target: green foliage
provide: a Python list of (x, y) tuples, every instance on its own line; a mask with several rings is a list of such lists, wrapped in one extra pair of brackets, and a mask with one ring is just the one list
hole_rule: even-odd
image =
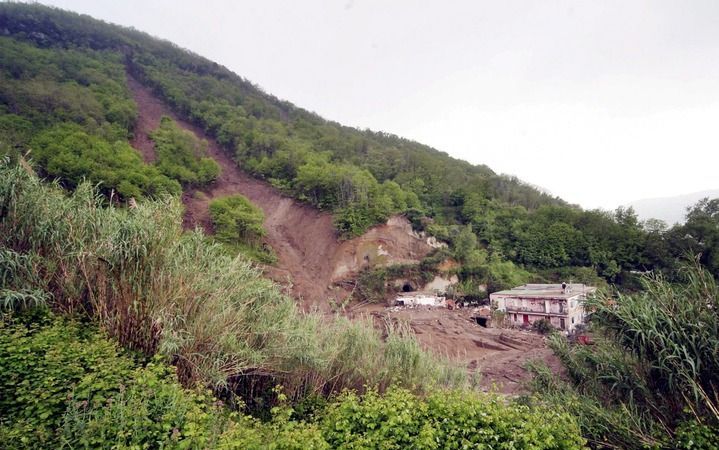
[(499, 399), (469, 392), (436, 392), (423, 399), (403, 389), (391, 389), (382, 397), (372, 390), (362, 396), (345, 392), (328, 410), (322, 419), (322, 433), (333, 449), (405, 449), (457, 449), (478, 448), (519, 449), (582, 449), (584, 442), (574, 421), (569, 415), (548, 410), (533, 411), (526, 407), (515, 404), (506, 404)]
[(131, 374), (132, 363), (129, 359), (119, 357), (119, 348), (98, 334), (88, 324), (49, 318), (50, 324), (46, 326), (33, 322), (27, 324), (5, 317), (0, 320), (0, 372), (4, 374), (0, 379), (0, 437), (5, 448), (28, 448), (37, 447), (50, 448), (57, 444), (56, 430), (62, 425), (63, 416), (69, 402), (79, 402), (97, 407), (105, 403)]
[(215, 230), (215, 235), (218, 239), (229, 242), (240, 242), (256, 244), (266, 233), (262, 225), (264, 220), (264, 215), (261, 209), (254, 205), (245, 197), (239, 194), (230, 196), (218, 198), (212, 201), (209, 206), (211, 216)]
[(2, 112), (28, 121), (19, 128), (14, 126), (13, 144), (21, 146), (27, 143), (28, 122), (32, 132), (36, 132), (52, 124), (71, 122), (81, 126), (84, 131), (100, 136), (111, 142), (128, 137), (136, 117), (136, 110), (125, 83), (121, 54), (111, 52), (102, 52), (89, 49), (52, 49), (40, 48), (2, 36), (0, 40), (0, 60), (3, 61), (0, 79), (0, 102)]
[(137, 364), (91, 326), (46, 315), (31, 319), (5, 315), (0, 323), (0, 366), (4, 375), (0, 382), (0, 436), (5, 449), (46, 448), (158, 448), (187, 449), (215, 448), (260, 449), (328, 448), (316, 427), (300, 422), (291, 421), (286, 409), (278, 410), (270, 423), (264, 424), (250, 417), (230, 412), (204, 389), (185, 389), (179, 384), (172, 368), (157, 360), (143, 367)]
[(228, 414), (220, 409), (220, 404), (214, 403), (211, 395), (203, 390), (187, 390), (180, 386), (170, 368), (160, 361), (134, 370), (127, 379), (117, 384), (117, 392), (101, 404), (77, 401), (76, 397), (70, 400), (62, 422), (62, 443), (68, 448), (106, 448), (110, 446), (118, 448), (203, 448), (214, 448), (218, 445), (219, 437), (229, 419)]
[(253, 204), (244, 196), (238, 194), (212, 200), (209, 205), (210, 215), (213, 224), (215, 239), (225, 245), (230, 251), (242, 253), (248, 257), (266, 263), (273, 263), (277, 260), (271, 249), (262, 243), (262, 239), (266, 234), (263, 224), (264, 216), (262, 210)]
[(15, 162), (19, 156), (26, 152), (28, 148), (28, 144), (33, 132), (33, 126), (31, 122), (15, 114), (4, 114), (0, 116), (0, 157), (6, 156), (11, 158)]
[(712, 427), (700, 424), (695, 421), (689, 421), (679, 425), (676, 432), (675, 439), (676, 448), (684, 450), (719, 450), (719, 427)]
[[(361, 389), (364, 383), (386, 387), (393, 381), (422, 388), (434, 384), (462, 385), (467, 382), (465, 372), (423, 352), (410, 333), (397, 333), (387, 339), (369, 322), (329, 321), (317, 314), (302, 314), (291, 297), (283, 295), (278, 287), (266, 279), (244, 257), (229, 257), (218, 244), (209, 244), (201, 232), (183, 233), (178, 199), (139, 202), (134, 210), (107, 206), (89, 185), (83, 184), (71, 195), (43, 183), (19, 167), (0, 166), (0, 246), (9, 261), (25, 258), (29, 261), (6, 277), (10, 287), (48, 292), (48, 305), (59, 311), (85, 313), (125, 347), (149, 354), (159, 353), (176, 362), (180, 379), (188, 385), (198, 381), (224, 395), (236, 392), (248, 400), (248, 408), (267, 408), (273, 400), (266, 387), (282, 383), (293, 400), (318, 392), (329, 393), (346, 388)], [(369, 359), (360, 365), (356, 355), (364, 355)]]
[(541, 334), (550, 334), (554, 329), (551, 323), (548, 319), (542, 319), (532, 322), (532, 328)]
[(644, 292), (613, 298), (607, 295), (588, 300), (585, 305), (592, 313), (592, 327), (597, 341), (593, 346), (570, 345), (559, 335), (550, 338), (550, 345), (563, 362), (573, 386), (559, 386), (545, 377), (540, 383), (541, 390), (555, 396), (558, 404), (573, 405), (569, 408), (579, 419), (583, 432), (591, 441), (623, 448), (639, 448), (643, 445), (654, 446), (671, 440), (675, 430), (683, 430), (686, 446), (694, 433), (700, 442), (703, 436), (711, 436), (719, 425), (719, 410), (718, 393), (719, 317), (716, 312), (719, 291), (713, 277), (698, 265), (684, 268), (680, 276), (685, 280), (681, 284), (671, 283), (659, 277), (644, 278)]
[(453, 241), (454, 256), (458, 260), (464, 263), (469, 262), (471, 256), (477, 249), (477, 238), (472, 230), (471, 225), (463, 227), (457, 237)]
[[(534, 410), (514, 403), (507, 404), (500, 399), (467, 391), (437, 391), (424, 397), (402, 388), (389, 388), (383, 396), (373, 389), (362, 395), (347, 391), (328, 402), (318, 402), (306, 421), (298, 420), (281, 388), (272, 389), (278, 401), (265, 422), (238, 412), (232, 412), (203, 388), (186, 389), (179, 384), (172, 368), (156, 358), (144, 366), (136, 362), (90, 325), (46, 315), (36, 316), (4, 316), (0, 324), (0, 365), (4, 375), (0, 382), (0, 437), (6, 449), (55, 448), (283, 449), (287, 450), (345, 448), (483, 448), (487, 445), (510, 449), (582, 449), (577, 427), (569, 416), (540, 408)], [(391, 351), (399, 357), (405, 353), (399, 346)], [(389, 347), (397, 345), (390, 332)], [(701, 435), (695, 430), (690, 430), (694, 439)], [(368, 358), (372, 355), (359, 353), (355, 357)], [(406, 372), (399, 372), (397, 376), (412, 376)]]
[(156, 164), (159, 171), (166, 176), (176, 180), (184, 185), (205, 185), (215, 180), (220, 173), (219, 164), (212, 159), (206, 156), (206, 142), (200, 140), (190, 131), (181, 129), (171, 118), (164, 116), (161, 120), (159, 127), (149, 135), (155, 144)]
[(699, 255), (699, 260), (715, 277), (719, 278), (719, 199), (704, 198), (687, 210), (686, 223), (682, 226), (676, 227), (669, 231), (669, 239), (677, 249), (685, 254)]
[(134, 197), (139, 198), (146, 196), (160, 196), (164, 194), (180, 194), (180, 184), (161, 173), (153, 167), (145, 165), (140, 156), (129, 144), (120, 141), (110, 144), (101, 138), (85, 133), (77, 125), (62, 124), (51, 128), (37, 135), (32, 142), (34, 160), (47, 176), (60, 179), (65, 187), (74, 188), (84, 180), (100, 184), (101, 193), (109, 196), (112, 190), (124, 198)]

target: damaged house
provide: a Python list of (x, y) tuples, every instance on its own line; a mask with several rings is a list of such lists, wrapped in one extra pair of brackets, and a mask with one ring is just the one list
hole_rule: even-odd
[(508, 324), (515, 326), (531, 326), (535, 321), (546, 319), (556, 328), (570, 332), (574, 331), (577, 326), (584, 323), (585, 315), (583, 304), (589, 294), (593, 294), (597, 288), (580, 284), (529, 284), (490, 294), (491, 305), (498, 310), (506, 313), (505, 319)]
[(437, 295), (433, 292), (405, 292), (399, 294), (395, 299), (394, 305), (399, 306), (415, 307), (419, 306), (442, 307), (446, 307), (446, 301), (444, 296)]

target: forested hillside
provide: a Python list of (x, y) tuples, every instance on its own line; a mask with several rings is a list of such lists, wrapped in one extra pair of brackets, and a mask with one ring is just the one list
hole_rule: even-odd
[[(420, 227), (449, 242), (462, 263), (466, 289), (489, 283), (501, 287), (518, 280), (571, 278), (596, 283), (598, 278), (626, 285), (630, 271), (671, 270), (676, 258), (702, 252), (702, 261), (716, 274), (716, 231), (694, 222), (667, 231), (660, 223), (640, 223), (631, 209), (613, 212), (585, 211), (542, 193), (514, 178), (497, 175), (485, 166), (475, 166), (423, 145), (392, 135), (341, 126), (265, 93), (246, 80), (215, 63), (138, 31), (107, 24), (88, 17), (40, 6), (4, 4), (0, 7), (2, 77), (0, 81), (0, 129), (4, 131), (3, 147), (19, 153), (32, 149), (30, 156), (42, 174), (58, 179), (71, 188), (83, 177), (101, 184), (102, 191), (125, 197), (155, 196), (162, 193), (178, 193), (183, 184), (208, 182), (218, 170), (198, 152), (194, 161), (176, 155), (178, 160), (144, 165), (126, 141), (132, 135), (136, 111), (124, 79), (126, 70), (152, 88), (181, 114), (214, 136), (245, 170), (265, 179), (288, 194), (334, 213), (337, 230), (350, 237), (396, 213), (405, 213)], [(714, 214), (707, 203), (694, 212), (695, 222)], [(156, 135), (172, 132), (170, 123)], [(501, 260), (517, 265), (497, 268)], [(475, 239), (462, 234), (467, 225)]]
[[(65, 11), (32, 4), (0, 3), (0, 440), (3, 448), (421, 448), (581, 449), (587, 442), (595, 448), (659, 448), (716, 449), (719, 430), (717, 285), (719, 274), (719, 199), (703, 199), (688, 211), (686, 223), (670, 228), (658, 221), (641, 222), (631, 209), (585, 211), (519, 181), (400, 137), (342, 126), (276, 98), (218, 64), (146, 34)], [(328, 282), (332, 274), (325, 249), (340, 246), (332, 228), (332, 215), (339, 235), (348, 239), (398, 213), (409, 235), (422, 230), (444, 242), (412, 263), (372, 267), (356, 275), (355, 294), (383, 297), (393, 277), (431, 280), (440, 264), (459, 277), (454, 293), (484, 299), (489, 292), (531, 281), (564, 280), (598, 285), (608, 289), (588, 302), (595, 345), (577, 346), (558, 333), (547, 338), (566, 369), (564, 379), (536, 363), (533, 396), (511, 398), (477, 393), (477, 373), (424, 350), (408, 325), (391, 319), (364, 319), (305, 310), (259, 270), (278, 261), (267, 243), (267, 221), (278, 202), (258, 205), (232, 189), (255, 183), (286, 207), (306, 211), (302, 221), (274, 223), (274, 228), (292, 227), (329, 236), (332, 245), (322, 247), (316, 234), (294, 250), (296, 262), (314, 273), (304, 283)], [(130, 81), (160, 105), (154, 121), (137, 122), (143, 110)], [(195, 228), (184, 223), (191, 203), (205, 206), (206, 226)], [(215, 193), (230, 168), (234, 178)], [(493, 344), (477, 339), (470, 343), (478, 348)], [(146, 141), (142, 149), (131, 146), (139, 137)], [(699, 260), (686, 268), (681, 259)]]
[[(108, 24), (84, 16), (40, 6), (0, 4), (2, 78), (0, 82), (2, 145), (6, 152), (23, 153), (32, 148), (30, 156), (40, 172), (72, 188), (84, 177), (100, 184), (105, 195), (114, 192), (121, 197), (140, 197), (179, 192), (183, 184), (211, 181), (217, 170), (200, 152), (192, 157), (146, 165), (126, 142), (133, 132), (136, 110), (125, 83), (126, 70), (151, 87), (181, 114), (215, 136), (241, 167), (295, 197), (334, 213), (337, 230), (350, 237), (398, 212), (408, 214), (418, 228), (424, 228), (453, 245), (456, 255), (461, 259), (466, 290), (489, 283), (499, 288), (518, 281), (570, 278), (597, 283), (599, 278), (626, 285), (630, 271), (670, 270), (678, 257), (702, 252), (702, 261), (716, 274), (716, 231), (697, 222), (667, 230), (659, 223), (640, 223), (632, 210), (582, 211), (514, 179), (495, 174), (486, 166), (475, 166), (423, 145), (392, 135), (341, 126), (265, 93), (246, 80), (211, 61), (140, 32)], [(695, 222), (714, 216), (708, 203), (694, 212)], [(475, 238), (461, 235), (467, 225)], [(173, 132), (169, 123), (157, 135)], [(499, 262), (515, 263), (499, 267)]]

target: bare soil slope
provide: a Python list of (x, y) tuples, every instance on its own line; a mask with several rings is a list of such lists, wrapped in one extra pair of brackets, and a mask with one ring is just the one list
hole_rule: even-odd
[(208, 143), (207, 153), (220, 164), (222, 171), (216, 182), (202, 192), (194, 191), (185, 192), (182, 199), (186, 209), (183, 223), (186, 228), (200, 226), (210, 234), (212, 229), (208, 208), (209, 203), (213, 198), (240, 193), (264, 210), (267, 242), (277, 253), (279, 270), (273, 270), (271, 274), (285, 282), (288, 276), (292, 283), (292, 292), (304, 304), (319, 303), (327, 297), (332, 271), (332, 257), (339, 246), (331, 215), (295, 201), (283, 195), (267, 183), (257, 179), (242, 171), (224, 150), (200, 128), (178, 116), (172, 111), (145, 86), (128, 74), (128, 83), (138, 107), (138, 120), (132, 145), (140, 151), (147, 162), (154, 161), (154, 146), (147, 134), (159, 126), (162, 115), (169, 116), (183, 128), (190, 130)]
[[(155, 160), (154, 146), (147, 134), (159, 126), (162, 115), (170, 116), (182, 127), (191, 131), (208, 143), (207, 152), (223, 167), (219, 179), (205, 190), (184, 192), (182, 200), (186, 208), (183, 224), (186, 228), (202, 227), (206, 232), (213, 232), (208, 209), (210, 199), (238, 193), (247, 197), (264, 210), (268, 241), (278, 256), (277, 267), (265, 267), (267, 275), (288, 287), (289, 292), (306, 308), (314, 306), (326, 312), (329, 308), (328, 298), (338, 299), (348, 293), (332, 286), (335, 282), (351, 278), (365, 266), (419, 261), (438, 244), (431, 239), (413, 232), (406, 218), (393, 217), (387, 223), (374, 227), (364, 235), (349, 241), (339, 241), (333, 226), (331, 215), (283, 195), (268, 184), (245, 173), (216, 142), (200, 128), (179, 117), (147, 88), (128, 74), (128, 83), (137, 104), (139, 115), (132, 144), (148, 163)], [(544, 360), (557, 370), (559, 363), (546, 346), (541, 336), (527, 332), (481, 328), (472, 321), (470, 311), (426, 310), (406, 310), (390, 312), (380, 305), (365, 305), (354, 313), (382, 316), (389, 314), (391, 318), (408, 322), (425, 348), (465, 364), (470, 371), (479, 371), (482, 375), (481, 384), (487, 389), (494, 389), (507, 394), (521, 393), (529, 376), (523, 365), (527, 360), (537, 358)]]
[(208, 142), (207, 153), (221, 165), (222, 173), (210, 187), (201, 191), (192, 190), (184, 193), (182, 199), (185, 206), (184, 226), (189, 229), (199, 225), (208, 233), (213, 232), (207, 205), (213, 198), (240, 193), (264, 210), (267, 242), (278, 255), (277, 267), (266, 267), (267, 275), (279, 282), (290, 286), (290, 293), (305, 307), (316, 306), (323, 310), (327, 309), (329, 298), (344, 296), (346, 292), (331, 288), (334, 282), (353, 275), (368, 263), (385, 264), (396, 262), (418, 261), (433, 249), (426, 238), (413, 234), (405, 218), (393, 218), (386, 224), (375, 227), (362, 237), (341, 243), (332, 224), (332, 216), (309, 205), (298, 202), (282, 194), (270, 185), (247, 174), (238, 165), (220, 145), (200, 128), (178, 116), (149, 89), (128, 74), (128, 83), (138, 107), (138, 119), (132, 144), (143, 156), (146, 162), (152, 162), (155, 157), (153, 144), (147, 134), (159, 126), (162, 115), (169, 116), (181, 126)]

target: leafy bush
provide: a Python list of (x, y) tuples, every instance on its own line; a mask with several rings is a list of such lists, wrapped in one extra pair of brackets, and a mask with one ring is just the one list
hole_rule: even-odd
[(48, 448), (216, 448), (261, 449), (271, 445), (277, 449), (328, 448), (316, 428), (302, 422), (290, 421), (289, 408), (277, 408), (270, 423), (264, 424), (252, 418), (228, 410), (204, 389), (185, 389), (180, 386), (172, 368), (157, 360), (141, 367), (90, 325), (41, 314), (33, 316), (4, 316), (0, 322), (0, 368), (4, 376), (0, 380), (0, 438), (5, 449)]
[(220, 166), (213, 159), (206, 156), (206, 149), (207, 143), (198, 139), (192, 131), (182, 129), (169, 117), (163, 115), (159, 127), (149, 134), (155, 145), (156, 165), (159, 171), (166, 176), (176, 180), (184, 185), (205, 185), (215, 180), (220, 173)]
[(182, 389), (168, 365), (157, 362), (135, 369), (128, 379), (119, 384), (117, 392), (102, 404), (92, 405), (72, 399), (69, 403), (62, 422), (62, 443), (69, 448), (106, 448), (110, 446), (119, 448), (216, 448), (223, 429), (229, 421), (229, 414), (209, 393), (199, 389), (195, 390)]
[(254, 205), (244, 196), (240, 194), (218, 198), (210, 202), (209, 209), (214, 228), (216, 238), (221, 241), (229, 243), (243, 243), (251, 245), (257, 245), (266, 233), (263, 227), (264, 215), (261, 209)]
[(62, 425), (64, 412), (70, 402), (77, 402), (95, 407), (103, 405), (130, 376), (133, 364), (130, 359), (119, 356), (121, 352), (116, 345), (100, 336), (91, 325), (60, 319), (44, 317), (26, 324), (6, 316), (0, 319), (0, 383), (0, 438), (5, 448), (54, 447), (50, 443), (57, 442), (56, 430)]
[(533, 322), (532, 325), (532, 329), (542, 334), (547, 334), (551, 333), (554, 329), (551, 323), (548, 319), (541, 319)]
[(129, 144), (119, 141), (111, 144), (101, 138), (85, 133), (77, 125), (60, 124), (37, 135), (32, 142), (34, 162), (40, 166), (41, 172), (50, 177), (59, 178), (65, 187), (75, 188), (84, 180), (100, 184), (100, 191), (108, 197), (113, 190), (123, 198), (153, 196), (160, 196), (164, 194), (177, 194), (181, 192), (179, 183), (161, 174), (155, 167), (145, 165), (140, 156)]
[(517, 449), (582, 449), (584, 443), (576, 423), (568, 414), (544, 409), (535, 410), (516, 404), (506, 404), (500, 399), (474, 393), (437, 391), (423, 399), (403, 389), (391, 389), (382, 396), (371, 390), (362, 396), (349, 392), (342, 394), (335, 403), (331, 404), (320, 421), (323, 435), (332, 448), (343, 449), (361, 448), (366, 449), (457, 449), (480, 448)]
[(262, 238), (267, 234), (263, 226), (264, 216), (262, 210), (253, 204), (244, 196), (238, 194), (212, 200), (209, 205), (210, 215), (213, 225), (215, 239), (220, 242), (233, 254), (241, 253), (250, 259), (269, 264), (276, 262), (276, 257), (271, 248), (262, 242)]

